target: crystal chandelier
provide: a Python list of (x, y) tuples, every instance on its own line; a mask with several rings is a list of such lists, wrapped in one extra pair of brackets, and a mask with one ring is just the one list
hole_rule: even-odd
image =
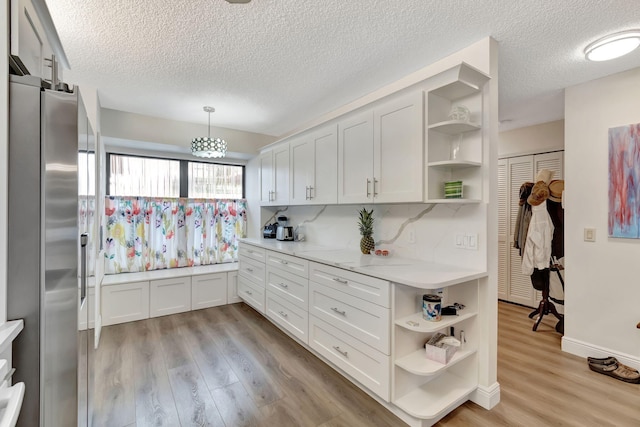
[(214, 107), (204, 106), (204, 111), (208, 113), (209, 116), (208, 137), (197, 137), (192, 140), (191, 147), (192, 154), (195, 156), (205, 158), (220, 158), (225, 157), (227, 149), (227, 145), (226, 141), (220, 138), (216, 138), (212, 139), (210, 136), (210, 117), (212, 112), (216, 112)]

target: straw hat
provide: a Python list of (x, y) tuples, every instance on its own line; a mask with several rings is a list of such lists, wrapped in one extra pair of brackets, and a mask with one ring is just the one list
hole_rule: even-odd
[(562, 201), (562, 194), (564, 190), (564, 180), (552, 180), (549, 184), (549, 200), (554, 202), (561, 203)]
[(553, 171), (546, 169), (541, 169), (536, 176), (535, 181), (536, 183), (540, 181), (544, 181), (545, 184), (549, 185), (554, 173)]
[(533, 187), (530, 195), (527, 199), (527, 202), (532, 206), (537, 206), (546, 200), (549, 196), (549, 188), (547, 184), (543, 181), (538, 181)]

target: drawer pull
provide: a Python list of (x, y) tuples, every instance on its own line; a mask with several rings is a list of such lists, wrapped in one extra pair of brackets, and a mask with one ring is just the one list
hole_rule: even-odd
[(283, 311), (279, 311), (279, 314), (283, 317), (287, 318), (288, 316), (288, 314)]
[(278, 283), (278, 285), (284, 288), (288, 288), (288, 285), (284, 283)]
[(246, 271), (251, 272), (255, 271), (251, 268), (246, 268)]
[(246, 251), (250, 254), (253, 254), (255, 252), (252, 250), (248, 250)]
[(348, 352), (346, 351), (341, 350), (339, 346), (333, 346), (334, 349), (345, 357), (349, 358), (348, 357)]
[(342, 311), (335, 307), (331, 307), (331, 310), (343, 316), (346, 316), (346, 311)]
[(251, 291), (245, 290), (245, 293), (249, 294), (247, 295), (252, 295), (253, 293)]
[(343, 284), (348, 284), (348, 281), (337, 277), (335, 277), (334, 276), (333, 281)]
[(280, 263), (286, 265), (288, 264), (288, 262), (284, 260), (279, 260)]

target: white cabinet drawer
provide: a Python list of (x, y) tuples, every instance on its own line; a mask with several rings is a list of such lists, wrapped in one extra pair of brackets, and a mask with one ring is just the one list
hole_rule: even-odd
[(101, 301), (103, 326), (145, 319), (149, 318), (149, 281), (137, 282), (105, 286), (102, 286), (101, 293)]
[(239, 256), (244, 256), (250, 258), (259, 262), (264, 263), (265, 261), (265, 249), (250, 245), (246, 244), (247, 243), (240, 242), (239, 247)]
[(308, 278), (309, 264), (307, 260), (273, 251), (267, 251), (266, 256), (266, 265), (276, 267), (305, 278)]
[(264, 287), (265, 283), (265, 265), (254, 260), (240, 255), (239, 260), (239, 267), (238, 272), (240, 276), (246, 277), (253, 282), (258, 285)]
[(155, 317), (184, 312), (191, 310), (191, 277), (180, 277), (175, 278), (150, 281), (150, 297), (149, 301), (150, 317)]
[(222, 273), (218, 273), (202, 275), (192, 276), (191, 281), (191, 297), (192, 295), (191, 306), (192, 310), (207, 308), (227, 304), (227, 272)]
[(267, 290), (266, 301), (266, 314), (275, 323), (293, 335), (306, 344), (308, 344), (308, 314), (307, 312), (274, 294), (271, 290)]
[(388, 355), (390, 347), (390, 310), (375, 304), (315, 283), (310, 282), (310, 298), (309, 313), (321, 319), (342, 330), (355, 338)]
[(238, 295), (241, 299), (261, 313), (265, 314), (265, 290), (262, 286), (257, 285), (245, 277), (241, 276), (238, 276)]
[(388, 308), (390, 307), (390, 285), (388, 281), (383, 280), (313, 262), (311, 262), (309, 268), (309, 280), (332, 288)]
[(306, 311), (308, 310), (308, 280), (301, 277), (274, 267), (268, 265), (266, 284), (268, 291), (278, 295)]
[(389, 402), (390, 396), (390, 357), (383, 354), (363, 344), (336, 328), (310, 314), (309, 319), (309, 345), (324, 357), (386, 401)]

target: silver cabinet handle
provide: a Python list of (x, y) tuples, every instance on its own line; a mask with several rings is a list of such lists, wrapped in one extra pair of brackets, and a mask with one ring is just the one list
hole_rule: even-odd
[(309, 193), (311, 192), (309, 191), (310, 187), (308, 186), (306, 186), (305, 189), (305, 200), (309, 200), (310, 198)]
[(378, 180), (374, 178), (373, 183), (373, 196), (374, 198), (377, 197), (378, 193), (376, 190), (376, 184), (380, 183), (379, 182)]
[(343, 315), (341, 316), (346, 316), (346, 311), (339, 310), (339, 309), (335, 307), (331, 307), (331, 310), (338, 314)]
[(252, 254), (255, 252), (252, 250), (247, 250), (247, 253)]
[(282, 316), (286, 318), (287, 316), (288, 318), (288, 314), (283, 311), (279, 311), (279, 314)]
[(87, 292), (87, 254), (88, 234), (83, 232), (80, 236), (81, 250), (81, 290), (80, 294), (81, 307), (84, 302), (86, 298)]
[(278, 285), (284, 288), (288, 288), (288, 285), (284, 283), (280, 282), (282, 283), (278, 283)]
[(333, 346), (334, 349), (345, 357), (348, 357), (348, 352), (346, 351), (341, 350), (339, 346)]
[(333, 281), (343, 284), (348, 284), (348, 281), (337, 277), (335, 277), (334, 276)]
[(313, 198), (312, 192), (314, 189), (314, 187), (310, 186), (309, 187), (309, 200), (312, 200)]
[(251, 268), (248, 268), (247, 266), (246, 271), (251, 272), (255, 271)]
[(288, 262), (284, 260), (279, 260), (280, 263), (286, 265), (288, 264)]
[(366, 197), (369, 198), (371, 194), (370, 191), (369, 187), (371, 183), (371, 180), (367, 178), (366, 181)]
[(245, 293), (249, 294), (247, 295), (252, 295), (253, 293), (251, 291), (245, 290)]

